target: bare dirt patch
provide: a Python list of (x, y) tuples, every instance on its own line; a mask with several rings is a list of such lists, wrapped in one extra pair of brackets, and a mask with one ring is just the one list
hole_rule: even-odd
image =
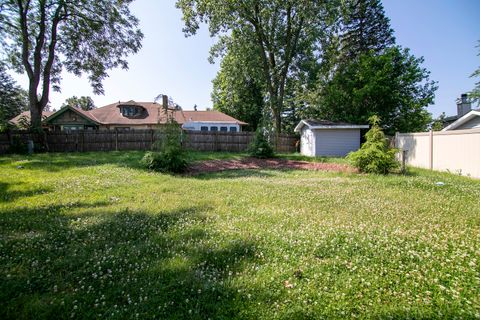
[(246, 158), (241, 159), (223, 160), (211, 160), (199, 162), (192, 164), (189, 169), (189, 174), (196, 174), (214, 172), (218, 172), (226, 170), (251, 169), (293, 169), (306, 170), (325, 171), (348, 172), (355, 172), (355, 169), (347, 165), (332, 163), (319, 163), (282, 159), (268, 159)]

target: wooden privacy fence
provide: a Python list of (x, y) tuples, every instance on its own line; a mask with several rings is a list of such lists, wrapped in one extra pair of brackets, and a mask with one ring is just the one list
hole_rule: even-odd
[[(46, 132), (42, 134), (23, 131), (11, 131), (4, 133), (0, 133), (0, 154), (8, 152), (19, 145), (25, 144), (29, 140), (33, 140), (35, 145), (46, 145), (49, 152), (78, 152), (97, 151), (150, 150), (154, 142), (162, 139), (162, 133), (149, 129), (147, 130), (111, 131), (85, 131), (63, 132)], [(216, 151), (239, 152), (246, 151), (254, 136), (254, 132), (215, 132), (185, 131), (185, 145), (187, 149), (201, 151)], [(297, 138), (292, 135), (281, 134), (277, 146), (277, 152), (293, 152), (296, 150), (295, 145)]]
[(397, 133), (395, 137), (395, 146), (405, 153), (405, 160), (406, 164), (418, 167), (443, 171), (448, 171), (464, 175), (480, 178), (480, 129), (471, 129), (467, 130), (456, 130), (441, 132), (403, 133)]

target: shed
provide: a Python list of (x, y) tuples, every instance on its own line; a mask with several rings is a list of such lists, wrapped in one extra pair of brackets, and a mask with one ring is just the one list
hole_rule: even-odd
[(309, 156), (346, 156), (349, 152), (358, 150), (360, 146), (360, 130), (369, 128), (369, 125), (361, 125), (339, 122), (335, 122), (323, 120), (306, 119), (308, 120), (301, 120), (299, 124), (295, 127), (295, 131), (301, 134), (301, 154)]

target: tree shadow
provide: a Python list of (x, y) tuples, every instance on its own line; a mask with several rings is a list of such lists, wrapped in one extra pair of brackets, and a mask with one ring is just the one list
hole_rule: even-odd
[(287, 170), (273, 169), (231, 169), (227, 170), (214, 172), (206, 172), (186, 175), (190, 177), (201, 180), (226, 179), (238, 179), (252, 177), (265, 178), (274, 176), (271, 170), (281, 171), (285, 171)]
[(10, 183), (4, 182), (0, 182), (0, 203), (5, 202), (10, 202), (21, 198), (34, 196), (51, 192), (53, 190), (50, 188), (45, 188), (45, 187), (26, 190), (12, 190), (12, 187), (23, 184), (22, 182)]
[(50, 172), (57, 172), (72, 168), (77, 168), (111, 164), (121, 167), (126, 167), (144, 170), (140, 162), (144, 154), (144, 151), (134, 151), (124, 152), (96, 152), (74, 153), (53, 153), (37, 154), (30, 156), (13, 155), (8, 158), (9, 161), (5, 160), (4, 164), (22, 161), (22, 169), (40, 170)]
[(0, 220), (2, 254), (0, 258), (0, 319), (34, 318), (39, 319), (64, 318), (162, 318), (181, 319), (232, 318), (239, 314), (242, 297), (235, 284), (235, 277), (255, 255), (255, 246), (250, 240), (232, 239), (220, 242), (212, 241), (211, 220), (205, 213), (212, 208), (197, 206), (186, 207), (176, 210), (152, 212), (122, 210), (118, 212), (112, 211), (102, 203), (92, 204), (77, 203), (70, 208), (103, 207), (101, 212), (91, 213), (77, 213), (62, 206), (48, 206), (37, 209), (3, 211)]

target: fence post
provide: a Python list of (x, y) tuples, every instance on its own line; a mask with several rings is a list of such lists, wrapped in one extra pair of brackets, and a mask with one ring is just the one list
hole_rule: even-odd
[(402, 174), (405, 174), (406, 172), (406, 158), (407, 150), (402, 150), (402, 157), (401, 170)]
[(429, 133), (429, 169), (432, 170), (433, 170), (433, 130), (430, 130)]
[(154, 129), (151, 129), (151, 141), (150, 150), (154, 149), (153, 148), (154, 140)]
[(7, 135), (9, 143), (9, 147), (12, 147), (13, 145), (13, 138), (12, 133), (10, 127), (7, 131)]
[(81, 152), (84, 152), (84, 148), (85, 150), (84, 146), (85, 134), (85, 130), (82, 131), (81, 147)]
[(118, 130), (119, 129), (115, 128), (115, 151), (118, 151)]

